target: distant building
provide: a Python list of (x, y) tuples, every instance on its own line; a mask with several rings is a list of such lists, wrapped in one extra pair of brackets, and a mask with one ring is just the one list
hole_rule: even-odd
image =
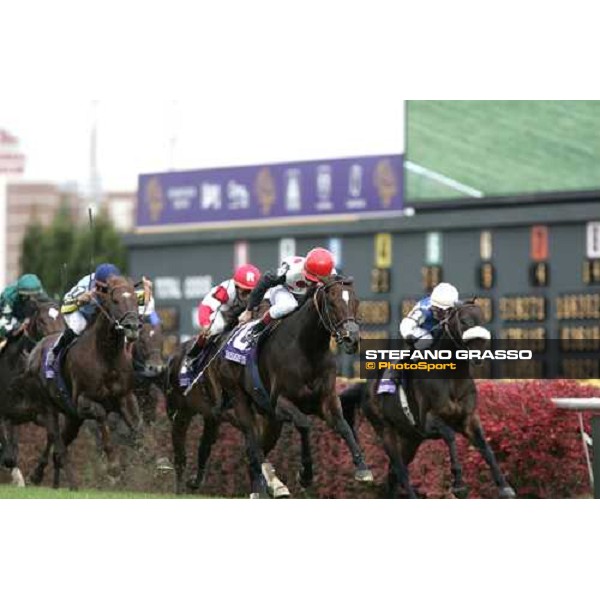
[(21, 181), (9, 183), (7, 187), (6, 226), (6, 281), (11, 282), (19, 276), (21, 270), (20, 265), (22, 241), (28, 226), (36, 221), (42, 225), (49, 225), (63, 203), (67, 206), (70, 218), (74, 224), (81, 219), (81, 208), (83, 201), (74, 189), (66, 191), (56, 184), (50, 183), (34, 183)]
[(133, 230), (134, 224), (134, 217), (136, 202), (136, 192), (106, 192), (103, 196), (102, 203), (102, 207), (117, 230), (123, 232), (129, 232)]

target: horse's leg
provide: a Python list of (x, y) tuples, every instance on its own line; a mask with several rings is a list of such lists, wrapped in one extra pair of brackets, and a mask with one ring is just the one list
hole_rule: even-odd
[(355, 479), (358, 481), (369, 482), (373, 481), (373, 476), (370, 470), (365, 463), (362, 451), (353, 434), (350, 426), (344, 418), (341, 407), (340, 401), (337, 395), (333, 394), (325, 398), (322, 403), (322, 414), (327, 424), (342, 437), (350, 450), (355, 468)]
[(217, 438), (220, 422), (214, 418), (204, 416), (204, 425), (200, 443), (198, 447), (197, 462), (197, 470), (195, 478), (188, 482), (188, 487), (193, 490), (198, 490), (202, 484), (206, 473), (206, 465), (211, 453), (212, 447)]
[(134, 393), (130, 392), (119, 399), (119, 410), (123, 419), (134, 435), (134, 441), (139, 442), (142, 434), (142, 429), (143, 423), (138, 401)]
[(175, 493), (179, 495), (185, 492), (184, 476), (187, 462), (186, 449), (186, 442), (187, 432), (193, 415), (189, 412), (185, 410), (176, 410), (172, 419), (172, 425), (171, 436), (174, 455), (174, 463), (176, 478)]
[(257, 422), (249, 403), (253, 401), (241, 390), (236, 390), (231, 396), (234, 402), (234, 409), (241, 429), (245, 437), (249, 474), (251, 482), (251, 493), (250, 497), (254, 499), (267, 497), (266, 481), (262, 472), (262, 466), (265, 461), (264, 454), (259, 439)]
[(492, 449), (485, 438), (485, 435), (479, 419), (478, 415), (472, 414), (467, 419), (464, 432), (469, 440), (479, 451), (490, 468), (495, 482), (499, 490), (499, 494), (500, 498), (511, 499), (516, 497), (515, 491), (508, 483), (500, 469)]
[(60, 472), (63, 467), (66, 471), (69, 488), (73, 490), (77, 490), (77, 485), (69, 458), (68, 454), (70, 444), (74, 441), (77, 436), (83, 421), (73, 417), (65, 417), (65, 423), (62, 434), (60, 430), (59, 417), (58, 413), (53, 413), (51, 420), (51, 426), (55, 442), (54, 446), (53, 457), (54, 474), (53, 485), (55, 489), (59, 488), (60, 482)]
[(276, 499), (281, 498), (286, 498), (290, 496), (289, 488), (277, 477), (275, 470), (272, 464), (266, 461), (268, 455), (275, 446), (280, 436), (283, 425), (283, 421), (279, 419), (267, 419), (263, 435), (263, 451), (265, 456), (265, 460), (262, 465), (262, 472), (267, 484), (267, 488), (271, 496)]
[(397, 433), (392, 427), (388, 425), (383, 429), (382, 436), (383, 446), (390, 462), (388, 478), (388, 484), (392, 498), (396, 496), (396, 487), (399, 483), (404, 489), (409, 498), (416, 499), (416, 494), (410, 482), (408, 468), (402, 457), (402, 446)]
[(54, 429), (50, 421), (51, 417), (48, 416), (44, 425), (46, 429), (46, 445), (38, 460), (37, 464), (33, 472), (29, 478), (30, 482), (34, 485), (40, 485), (43, 481), (45, 470), (48, 464), (51, 450), (54, 444), (55, 434)]
[(426, 435), (440, 435), (448, 447), (450, 456), (452, 479), (453, 477), (451, 492), (458, 498), (466, 498), (468, 494), (468, 488), (463, 479), (463, 471), (457, 451), (455, 431), (438, 416), (428, 412), (425, 430)]
[(15, 463), (11, 468), (11, 482), (17, 487), (25, 487), (25, 481), (21, 471), (18, 466), (19, 458), (19, 445), (17, 428), (11, 423), (8, 428), (8, 438), (7, 442), (12, 450), (12, 459)]
[(291, 421), (298, 432), (301, 440), (301, 458), (302, 470), (297, 475), (297, 479), (302, 488), (306, 488), (311, 487), (313, 480), (313, 461), (309, 435), (310, 433), (310, 422), (307, 416), (303, 413), (287, 399), (279, 396), (276, 409), (276, 417), (281, 421)]

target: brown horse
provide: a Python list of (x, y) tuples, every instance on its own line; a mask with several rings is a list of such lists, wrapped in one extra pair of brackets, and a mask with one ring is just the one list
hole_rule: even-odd
[[(265, 495), (266, 486), (262, 467), (266, 456), (277, 442), (282, 428), (282, 419), (277, 417), (277, 407), (282, 404), (291, 408), (298, 414), (319, 416), (343, 438), (350, 450), (355, 467), (355, 478), (359, 481), (372, 481), (373, 477), (364, 461), (363, 454), (350, 427), (344, 418), (340, 402), (335, 388), (337, 365), (330, 348), (331, 336), (346, 353), (356, 353), (359, 340), (359, 328), (357, 317), (359, 302), (355, 294), (352, 280), (335, 275), (327, 282), (309, 291), (303, 304), (295, 312), (278, 322), (269, 335), (258, 347), (258, 371), (263, 388), (263, 402), (256, 403), (256, 393), (247, 368), (230, 361), (220, 354), (208, 369), (209, 379), (217, 382), (233, 405), (237, 420), (245, 436), (252, 492), (252, 497)], [(308, 465), (310, 448), (305, 446), (303, 438), (303, 464)], [(304, 475), (312, 479), (312, 469)]]
[[(18, 468), (18, 440), (15, 426), (31, 422), (46, 428), (54, 408), (29, 398), (22, 394), (22, 376), (25, 370), (28, 356), (36, 343), (46, 336), (62, 331), (66, 325), (58, 304), (49, 300), (32, 300), (26, 308), (27, 317), (18, 334), (9, 340), (0, 357), (0, 464), (12, 469)], [(48, 445), (52, 444), (52, 436), (48, 434)]]
[(165, 375), (166, 361), (163, 357), (162, 352), (164, 338), (160, 325), (154, 325), (147, 321), (143, 321), (140, 330), (138, 339), (134, 342), (132, 355), (135, 381), (135, 394), (139, 404), (144, 423), (149, 424), (156, 422), (156, 415), (157, 405), (164, 400), (164, 394), (162, 390), (164, 386), (163, 379)]
[(69, 350), (65, 358), (62, 371), (65, 383), (70, 393), (70, 398), (65, 398), (54, 380), (46, 380), (43, 370), (43, 360), (49, 348), (55, 341), (55, 336), (46, 338), (33, 349), (27, 368), (24, 393), (31, 397), (39, 397), (57, 407), (65, 416), (65, 426), (60, 437), (61, 443), (55, 446), (55, 488), (59, 485), (61, 468), (66, 468), (70, 486), (76, 487), (68, 461), (68, 447), (76, 437), (84, 419), (98, 420), (104, 448), (108, 461), (108, 471), (110, 475), (117, 475), (119, 471), (118, 462), (108, 429), (107, 417), (110, 412), (118, 413), (132, 430), (139, 432), (141, 425), (140, 411), (133, 391), (134, 383), (131, 345), (138, 338), (139, 323), (136, 297), (133, 283), (128, 278), (112, 276), (108, 279), (106, 292), (96, 292), (95, 302), (98, 310), (93, 321)]
[[(389, 461), (388, 483), (390, 494), (395, 497), (397, 484), (401, 485), (408, 496), (415, 499), (416, 494), (409, 481), (408, 467), (422, 442), (428, 439), (443, 439), (449, 448), (453, 478), (452, 491), (457, 497), (466, 496), (468, 491), (462, 477), (462, 469), (456, 449), (455, 432), (461, 433), (479, 450), (491, 470), (501, 498), (515, 498), (515, 492), (507, 482), (498, 465), (493, 452), (486, 440), (477, 409), (477, 390), (470, 372), (471, 364), (466, 361), (460, 365), (460, 378), (443, 379), (439, 378), (418, 378), (407, 375), (406, 386), (407, 406), (402, 406), (398, 393), (377, 393), (379, 379), (370, 383), (370, 390), (362, 407), (364, 413), (381, 439)], [(457, 350), (482, 349), (487, 345), (489, 337), (482, 327), (483, 315), (480, 307), (473, 300), (461, 304), (452, 309), (442, 323), (442, 332), (432, 349), (445, 350)]]

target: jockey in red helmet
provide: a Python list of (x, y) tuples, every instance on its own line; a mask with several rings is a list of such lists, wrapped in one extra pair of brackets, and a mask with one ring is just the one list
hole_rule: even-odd
[(208, 338), (223, 332), (230, 323), (231, 318), (242, 309), (246, 307), (249, 295), (259, 282), (262, 273), (257, 267), (251, 264), (243, 264), (236, 269), (232, 278), (226, 280), (211, 289), (198, 306), (198, 322), (200, 331), (194, 344), (187, 354), (185, 368), (189, 368), (193, 359), (197, 357), (204, 346)]
[(254, 327), (252, 331), (252, 339), (256, 338), (272, 320), (282, 318), (296, 309), (299, 305), (299, 301), (311, 287), (318, 285), (335, 273), (335, 261), (331, 251), (318, 247), (311, 250), (305, 258), (296, 256), (286, 258), (282, 263), (276, 274), (269, 272), (265, 273), (258, 284), (250, 295), (246, 311), (240, 317), (240, 322), (246, 322), (250, 320), (252, 311), (259, 305), (264, 297), (270, 301), (271, 307)]

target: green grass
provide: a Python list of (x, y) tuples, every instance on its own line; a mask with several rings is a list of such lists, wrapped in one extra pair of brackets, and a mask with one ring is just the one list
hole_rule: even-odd
[(18, 488), (14, 486), (4, 485), (0, 485), (0, 499), (187, 499), (207, 498), (202, 496), (192, 495), (179, 496), (162, 494), (153, 494), (131, 491), (108, 491), (92, 489), (86, 489), (78, 491), (70, 491), (67, 489), (62, 489), (56, 490), (44, 487), (32, 487)]
[[(409, 101), (407, 107), (407, 136), (406, 155), (407, 159), (481, 191), (486, 195), (600, 188), (600, 101)], [(411, 200), (465, 196), (463, 194), (416, 174), (407, 172), (407, 198)]]

